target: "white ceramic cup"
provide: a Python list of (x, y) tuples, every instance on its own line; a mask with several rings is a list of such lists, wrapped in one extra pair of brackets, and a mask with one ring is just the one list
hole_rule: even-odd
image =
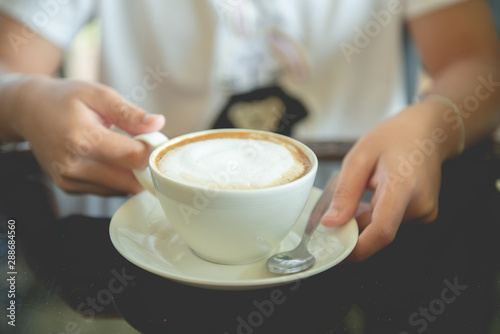
[[(278, 134), (253, 130), (223, 129), (196, 132), (169, 139), (158, 131), (134, 137), (156, 147), (149, 157), (149, 167), (143, 170), (134, 170), (134, 174), (143, 187), (157, 197), (164, 211), (167, 221), (192, 250), (202, 259), (221, 264), (243, 264), (256, 261), (272, 254), (283, 239), (290, 232), (304, 208), (315, 179), (318, 163), (317, 158), (310, 148), (298, 141)], [(172, 179), (161, 172), (156, 165), (157, 157), (168, 147), (186, 139), (201, 136), (215, 132), (234, 132), (237, 131), (250, 131), (257, 139), (259, 135), (271, 136), (299, 148), (310, 160), (310, 169), (306, 174), (295, 180), (285, 184), (265, 188), (249, 189), (218, 189)]]

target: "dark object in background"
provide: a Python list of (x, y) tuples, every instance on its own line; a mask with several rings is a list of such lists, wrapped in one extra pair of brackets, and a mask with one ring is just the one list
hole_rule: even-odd
[(271, 86), (269, 87), (259, 88), (250, 92), (240, 94), (232, 95), (222, 110), (218, 118), (213, 125), (213, 129), (226, 128), (242, 128), (268, 131), (290, 136), (292, 132), (292, 128), (297, 122), (306, 117), (308, 113), (302, 102), (286, 93), (283, 89), (277, 86)]

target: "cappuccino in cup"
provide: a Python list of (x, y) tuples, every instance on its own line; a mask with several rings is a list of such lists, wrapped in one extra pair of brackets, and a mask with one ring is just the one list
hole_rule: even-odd
[(150, 156), (148, 169), (133, 171), (140, 183), (158, 199), (165, 215), (165, 224), (169, 224), (196, 255), (205, 260), (221, 264), (237, 265), (253, 262), (271, 255), (294, 226), (306, 203), (315, 178), (318, 164), (317, 158), (310, 148), (294, 139), (265, 131), (230, 129), (222, 129), (196, 132), (170, 139), (157, 132), (135, 136), (156, 148)]
[(196, 137), (185, 139), (167, 147), (158, 154), (154, 162), (158, 170), (167, 177), (178, 181), (206, 187), (222, 189), (256, 189), (270, 187), (289, 183), (307, 174), (311, 168), (311, 162), (307, 156), (295, 143), (290, 140), (271, 135), (240, 131), (228, 131), (220, 133), (211, 133)]

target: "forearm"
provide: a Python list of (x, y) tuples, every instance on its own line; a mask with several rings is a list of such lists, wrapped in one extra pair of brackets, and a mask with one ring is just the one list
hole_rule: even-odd
[(45, 74), (27, 73), (21, 71), (11, 66), (6, 66), (0, 59), (0, 140), (10, 142), (26, 141), (27, 139), (24, 133), (24, 124), (30, 113), (37, 112), (43, 102), (43, 88), (51, 77)]
[[(22, 106), (26, 104), (26, 97), (32, 94), (27, 92), (24, 85), (35, 75), (49, 76), (53, 74), (60, 65), (63, 57), (63, 50), (38, 34), (34, 34), (28, 43), (24, 44), (22, 48), (14, 49), (7, 38), (0, 39), (0, 140), (13, 141), (17, 141), (24, 140), (20, 127), (20, 119), (22, 112)], [(12, 33), (21, 35), (25, 25), (21, 22), (1, 13), (0, 14), (0, 36), (6, 36)], [(27, 76), (20, 76), (15, 77), (7, 73), (23, 73)], [(33, 108), (25, 108), (27, 111), (36, 109), (41, 101), (37, 101)]]
[(26, 138), (23, 138), (21, 123), (21, 117), (23, 101), (21, 94), (23, 87), (28, 79), (28, 77), (22, 74), (10, 73), (9, 69), (3, 66), (0, 70), (0, 140), (9, 141), (22, 141)]
[(408, 24), (422, 60), (423, 65), (433, 79), (433, 85), (428, 93), (441, 95), (453, 102), (443, 103), (432, 99), (424, 100), (420, 109), (440, 114), (441, 126), (448, 140), (440, 145), (445, 153), (444, 158), (449, 158), (460, 146), (460, 134), (458, 120), (458, 115), (453, 116), (448, 104), (455, 105), (458, 109), (464, 124), (465, 136), (465, 148), (489, 136), (498, 125), (500, 121), (500, 46), (493, 19), (487, 2), (483, 0), (461, 2), (431, 13), (414, 18)]
[[(434, 76), (434, 82), (421, 103), (427, 108), (440, 115), (439, 126), (444, 132), (447, 139), (441, 144), (444, 160), (456, 154), (460, 141), (465, 140), (465, 147), (470, 146), (490, 136), (500, 124), (500, 63), (499, 58), (490, 58), (473, 57), (455, 62)], [(434, 95), (442, 96), (454, 103), (460, 112), (466, 137), (462, 138), (461, 122), (455, 112), (451, 110), (450, 106), (432, 97)]]

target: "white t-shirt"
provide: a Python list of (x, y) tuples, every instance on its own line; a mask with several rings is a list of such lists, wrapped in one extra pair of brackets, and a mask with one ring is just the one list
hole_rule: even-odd
[[(276, 79), (285, 91), (302, 101), (310, 114), (295, 125), (292, 135), (300, 139), (318, 141), (356, 139), (386, 118), (402, 109), (407, 104), (403, 28), (406, 20), (465, 0), (375, 0), (361, 2), (349, 0), (154, 0), (0, 0), (0, 9), (62, 48), (67, 49), (77, 32), (95, 16), (101, 21), (101, 48), (100, 81), (112, 87), (133, 102), (151, 112), (164, 114), (166, 118), (165, 134), (170, 137), (211, 127), (230, 94), (265, 85)], [(29, 37), (29, 29), (24, 29), (25, 37)], [(231, 83), (232, 91), (227, 89), (227, 82)]]

